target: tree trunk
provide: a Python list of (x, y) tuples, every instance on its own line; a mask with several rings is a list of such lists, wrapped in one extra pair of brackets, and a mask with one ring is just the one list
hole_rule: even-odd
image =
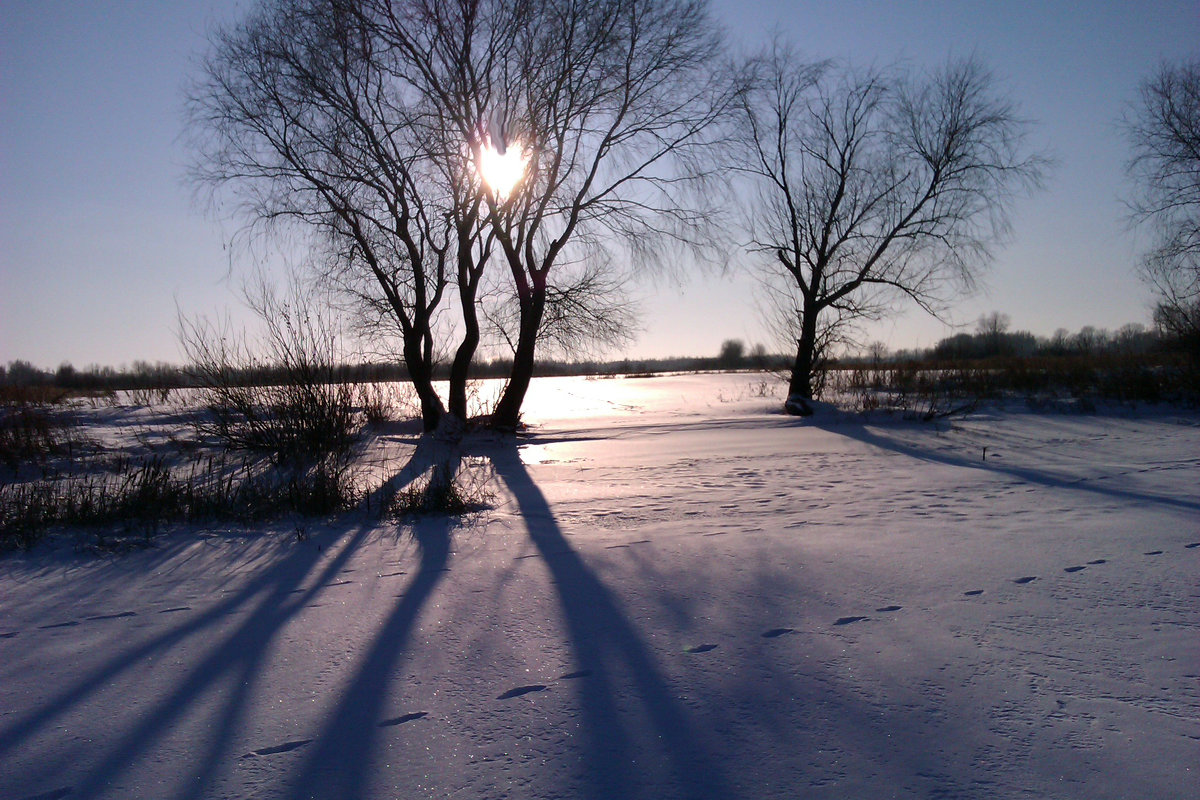
[(456, 223), (457, 239), (457, 250), (456, 259), (458, 291), (464, 326), (463, 338), (456, 350), (451, 367), (449, 386), (449, 413), (457, 419), (460, 427), (465, 429), (465, 424), (468, 418), (467, 393), (470, 366), (480, 341), (477, 302), (477, 291), (487, 257), (486, 253), (480, 256), (478, 264), (473, 256), (473, 232), (478, 221), (479, 204), (477, 200), (469, 212)]
[(816, 312), (805, 304), (800, 335), (797, 341), (797, 349), (789, 383), (788, 397), (785, 403), (785, 410), (792, 415), (807, 416), (814, 412), (810, 403), (813, 399), (813, 380), (816, 355), (817, 338), (816, 333)]
[(520, 411), (533, 374), (535, 363), (535, 350), (545, 305), (546, 292), (544, 287), (533, 287), (530, 296), (521, 303), (520, 316), (520, 329), (513, 364), (508, 383), (492, 417), (492, 427), (499, 430), (513, 431), (520, 425)]
[(404, 345), (404, 357), (409, 376), (420, 402), (424, 431), (429, 432), (436, 430), (445, 412), (445, 408), (432, 383), (432, 364), (424, 355), (420, 336), (407, 336)]
[(464, 297), (462, 305), (464, 328), (464, 336), (457, 349), (451, 366), (449, 386), (449, 413), (464, 422), (468, 419), (467, 398), (467, 384), (469, 377), (469, 369), (480, 340), (479, 326), (475, 303), (473, 297), (469, 300)]

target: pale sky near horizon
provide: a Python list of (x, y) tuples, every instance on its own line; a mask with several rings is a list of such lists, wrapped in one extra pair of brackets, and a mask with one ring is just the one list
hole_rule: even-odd
[[(7, 0), (0, 5), (0, 364), (19, 358), (50, 369), (61, 363), (119, 365), (137, 360), (179, 362), (175, 312), (210, 315), (238, 305), (235, 288), (247, 259), (226, 246), (236, 224), (211, 220), (198, 210), (182, 174), (189, 156), (181, 140), (183, 87), (203, 50), (209, 26), (243, 14), (251, 0), (206, 0), (182, 4), (163, 0)], [(953, 319), (969, 328), (979, 315), (995, 309), (1010, 314), (1014, 327), (1043, 335), (1089, 325), (1114, 329), (1128, 322), (1150, 323), (1151, 294), (1135, 277), (1133, 266), (1147, 239), (1125, 227), (1123, 163), (1128, 152), (1117, 123), (1140, 83), (1163, 61), (1200, 56), (1200, 4), (1193, 0), (1150, 2), (1006, 2), (1002, 0), (879, 2), (867, 0), (713, 0), (712, 9), (733, 40), (750, 49), (777, 30), (813, 58), (840, 57), (862, 65), (905, 60), (915, 66), (934, 66), (952, 55), (975, 54), (992, 69), (1033, 125), (1030, 142), (1058, 159), (1042, 192), (1017, 204), (1012, 242), (999, 251), (985, 278), (986, 292), (955, 305)], [(723, 339), (736, 337), (777, 350), (760, 323), (753, 278), (732, 254), (729, 275), (694, 274), (684, 282), (643, 287), (644, 329), (635, 344), (610, 356), (715, 355)], [(911, 310), (866, 332), (894, 348), (929, 346), (956, 329)]]

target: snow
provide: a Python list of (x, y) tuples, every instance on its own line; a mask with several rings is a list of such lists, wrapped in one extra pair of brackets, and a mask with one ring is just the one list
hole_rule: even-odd
[[(772, 378), (731, 374), (600, 380), (562, 378), (534, 381), (526, 411), (531, 431), (515, 440), (475, 435), (461, 456), (464, 471), (493, 494), (493, 509), (464, 520), (385, 525), (362, 514), (244, 531), (223, 526), (172, 531), (150, 550), (100, 558), (50, 546), (0, 559), (0, 798), (31, 798), (1179, 798), (1200, 796), (1199, 652), (1200, 415), (1168, 409), (1119, 410), (1084, 416), (992, 409), (935, 425), (837, 414), (826, 407), (804, 420), (777, 413), (784, 388)], [(378, 453), (412, 454), (416, 437), (399, 429), (377, 437)]]

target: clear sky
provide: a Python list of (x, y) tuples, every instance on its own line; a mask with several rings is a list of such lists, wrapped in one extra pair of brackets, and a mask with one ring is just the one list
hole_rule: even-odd
[[(43, 367), (181, 360), (175, 337), (177, 307), (189, 315), (237, 306), (235, 287), (246, 257), (226, 247), (235, 227), (203, 216), (182, 176), (188, 156), (180, 137), (183, 88), (203, 48), (210, 25), (238, 16), (251, 0), (5, 0), (0, 3), (0, 363), (23, 358)], [(1200, 5), (1194, 0), (1147, 2), (1019, 2), (1015, 0), (871, 2), (867, 0), (713, 0), (713, 10), (733, 39), (749, 49), (776, 30), (814, 58), (841, 57), (863, 65), (904, 59), (916, 66), (941, 64), (950, 55), (976, 54), (991, 67), (1034, 125), (1031, 142), (1058, 159), (1044, 191), (1018, 205), (1014, 235), (987, 272), (986, 291), (955, 306), (954, 321), (969, 325), (982, 313), (996, 309), (1010, 314), (1014, 327), (1047, 336), (1057, 328), (1111, 327), (1150, 320), (1150, 294), (1135, 278), (1132, 268), (1145, 241), (1124, 228), (1122, 165), (1127, 152), (1116, 123), (1137, 86), (1161, 61), (1200, 56)], [(626, 354), (635, 357), (715, 354), (725, 337), (771, 344), (758, 321), (753, 279), (731, 254), (731, 273), (645, 287), (645, 330)], [(914, 310), (867, 332), (895, 348), (929, 345), (955, 330)]]

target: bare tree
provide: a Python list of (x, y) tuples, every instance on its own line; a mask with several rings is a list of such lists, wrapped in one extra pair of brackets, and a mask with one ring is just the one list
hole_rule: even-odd
[(727, 339), (722, 342), (717, 359), (718, 366), (727, 369), (737, 369), (743, 365), (745, 361), (745, 354), (746, 350), (744, 341), (739, 339)]
[(1011, 327), (1011, 319), (1009, 315), (996, 311), (981, 315), (977, 321), (976, 328), (977, 333), (988, 353), (997, 354), (1003, 351), (1005, 335)]
[(1142, 276), (1156, 289), (1160, 299), (1154, 316), (1160, 328), (1200, 348), (1200, 59), (1179, 64), (1162, 66), (1156, 74), (1141, 85), (1138, 101), (1126, 116), (1126, 132), (1134, 153), (1126, 168), (1136, 187), (1130, 205), (1136, 220), (1152, 227), (1157, 242), (1141, 263)]
[[(455, 49), (414, 54), (379, 36), (390, 9), (351, 0), (271, 0), (216, 36), (202, 76), (190, 95), (191, 127), (198, 156), (193, 177), (215, 190), (230, 189), (251, 224), (293, 222), (317, 238), (324, 277), (360, 301), (362, 307), (400, 335), (405, 365), (420, 401), (426, 430), (437, 427), (445, 408), (432, 383), (435, 358), (434, 320), (456, 276), (469, 299), (472, 275), (486, 259), (486, 244), (480, 234), (478, 193), (472, 194), (467, 161), (460, 152), (462, 127), (448, 124), (449, 117), (467, 117), (471, 109), (447, 106), (435, 82), (462, 83), (469, 57)], [(414, 12), (421, 33), (436, 38), (441, 19)], [(459, 102), (466, 93), (460, 89), (449, 100)], [(465, 414), (464, 401), (451, 409)], [(406, 4), (420, 13), (421, 2)]]
[(672, 243), (694, 243), (705, 237), (712, 216), (690, 201), (687, 192), (716, 173), (707, 145), (730, 96), (723, 81), (713, 80), (712, 66), (720, 43), (701, 0), (546, 0), (519, 6), (523, 13), (513, 31), (515, 45), (494, 68), (493, 86), (504, 86), (504, 118), (528, 160), (523, 179), (510, 194), (488, 191), (489, 220), (515, 292), (514, 362), (508, 385), (495, 410), (494, 425), (515, 428), (533, 371), (538, 343), (557, 331), (558, 337), (617, 333), (606, 320), (623, 308), (619, 282), (607, 268), (618, 249), (642, 271)]
[(826, 62), (809, 64), (778, 42), (769, 53), (753, 62), (751, 87), (741, 96), (742, 133), (739, 163), (758, 192), (749, 223), (752, 250), (762, 255), (796, 345), (787, 406), (792, 413), (809, 414), (825, 353), (857, 321), (882, 317), (903, 297), (935, 315), (949, 298), (974, 286), (977, 273), (1009, 226), (1008, 213), (1016, 193), (1039, 183), (1045, 160), (1024, 151), (1024, 126), (1011, 102), (996, 92), (992, 76), (974, 59), (953, 62), (928, 76), (895, 68), (860, 71)]
[[(428, 429), (437, 425), (444, 408), (431, 383), (444, 297), (456, 290), (461, 314), (447, 324), (463, 334), (451, 366), (450, 413), (465, 417), (467, 372), (481, 337), (479, 308), (512, 340), (514, 368), (493, 420), (500, 427), (516, 426), (539, 343), (569, 350), (586, 340), (618, 341), (628, 334), (631, 308), (623, 292), (628, 263), (640, 271), (669, 252), (668, 242), (693, 244), (707, 237), (710, 215), (683, 200), (686, 191), (716, 173), (704, 147), (731, 94), (707, 69), (720, 48), (702, 0), (282, 0), (270, 0), (233, 28), (220, 33), (190, 102), (199, 157), (195, 175), (204, 186), (230, 190), (254, 223), (295, 222), (318, 237), (323, 274), (377, 320), (396, 328)], [(500, 190), (483, 179), (485, 157), (510, 146), (529, 160), (517, 188)], [(493, 254), (504, 260), (508, 282), (484, 282), (486, 265)]]

